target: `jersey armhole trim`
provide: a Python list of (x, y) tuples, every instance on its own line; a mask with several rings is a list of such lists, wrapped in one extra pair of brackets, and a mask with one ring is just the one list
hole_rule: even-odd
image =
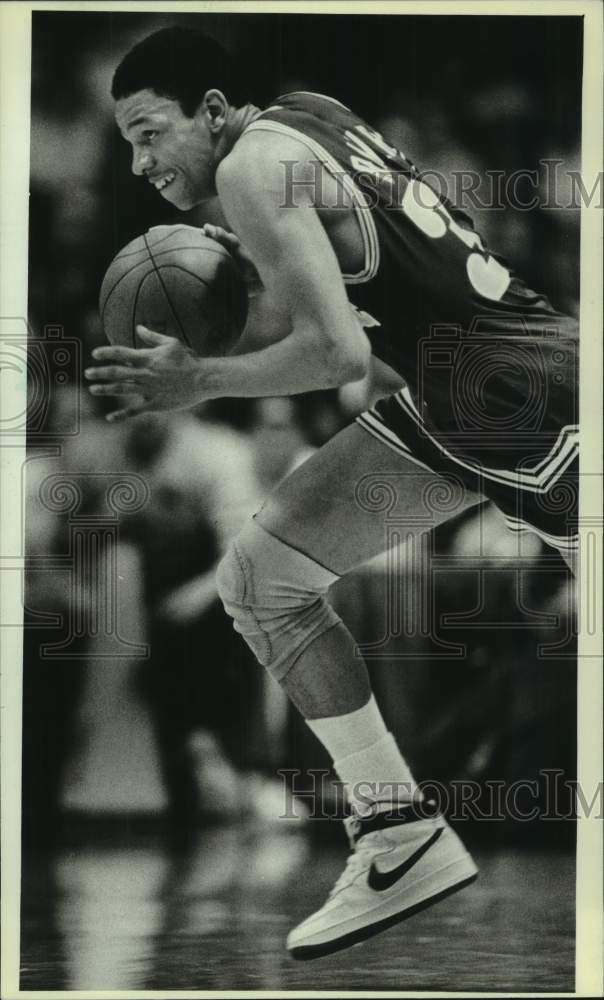
[(306, 146), (344, 188), (351, 197), (355, 214), (360, 227), (364, 248), (364, 268), (355, 275), (341, 273), (346, 284), (364, 283), (372, 279), (377, 273), (379, 266), (379, 244), (375, 225), (368, 202), (352, 178), (320, 143), (294, 128), (283, 123), (257, 118), (245, 129), (243, 134), (253, 130), (261, 130), (274, 132), (295, 138)]
[(289, 97), (300, 95), (320, 98), (320, 99), (325, 100), (349, 112), (352, 110), (336, 99), (330, 96), (321, 93), (302, 90), (303, 91), (296, 91), (283, 94), (276, 98), (277, 102), (283, 100)]

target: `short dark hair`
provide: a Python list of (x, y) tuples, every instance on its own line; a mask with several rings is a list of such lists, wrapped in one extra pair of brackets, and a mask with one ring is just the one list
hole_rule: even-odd
[(113, 98), (118, 100), (144, 89), (151, 89), (160, 95), (178, 101), (184, 114), (192, 118), (208, 89), (216, 88), (222, 91), (231, 104), (238, 106), (245, 103), (242, 85), (236, 77), (230, 57), (220, 44), (199, 31), (181, 27), (169, 27), (155, 32), (134, 46), (121, 61), (113, 76), (111, 91)]

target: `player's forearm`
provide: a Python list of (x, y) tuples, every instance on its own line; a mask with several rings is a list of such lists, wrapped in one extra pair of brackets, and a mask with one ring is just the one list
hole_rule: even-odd
[(247, 354), (260, 350), (272, 344), (281, 340), (291, 332), (292, 326), (291, 318), (287, 309), (280, 303), (275, 302), (273, 297), (263, 290), (249, 300), (248, 316), (245, 329), (237, 344), (229, 353), (230, 357)]
[(367, 370), (370, 357), (369, 342), (365, 336), (351, 335), (347, 342), (330, 338), (311, 327), (302, 330), (297, 325), (291, 334), (279, 342), (253, 353), (205, 360), (200, 375), (200, 388), (204, 398), (237, 397), (255, 397), (293, 394), (336, 387), (363, 377)]

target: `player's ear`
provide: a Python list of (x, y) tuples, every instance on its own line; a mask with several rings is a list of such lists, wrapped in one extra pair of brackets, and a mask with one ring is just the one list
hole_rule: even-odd
[(210, 132), (219, 133), (226, 121), (229, 105), (224, 93), (216, 89), (210, 89), (204, 96), (202, 106)]

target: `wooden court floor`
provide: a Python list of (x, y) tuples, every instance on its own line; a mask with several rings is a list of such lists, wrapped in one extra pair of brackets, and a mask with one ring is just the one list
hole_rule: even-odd
[(248, 990), (376, 990), (563, 992), (574, 990), (574, 855), (571, 849), (528, 846), (482, 846), (473, 851), (482, 870), (477, 883), (379, 936), (337, 955), (309, 962), (292, 961), (283, 948), (288, 929), (320, 905), (343, 865), (347, 849), (343, 838), (311, 838), (303, 832), (226, 825), (201, 831), (186, 848), (171, 848), (161, 841), (141, 838), (140, 843), (81, 844), (24, 859), (22, 895), (21, 988), (33, 990)]

